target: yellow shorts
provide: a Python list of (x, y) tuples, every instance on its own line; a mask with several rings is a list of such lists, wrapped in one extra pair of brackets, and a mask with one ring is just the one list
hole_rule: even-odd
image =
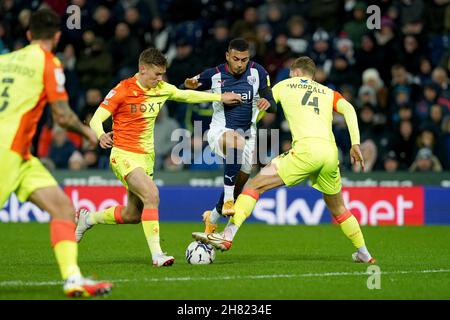
[(1, 174), (0, 193), (0, 209), (4, 205), (12, 192), (15, 192), (19, 200), (22, 202), (26, 201), (32, 193), (38, 189), (55, 186), (59, 185), (54, 178), (36, 157), (32, 157), (28, 160), (23, 160), (19, 154), (13, 151), (0, 147), (0, 170)]
[(110, 163), (112, 170), (114, 173), (124, 185), (128, 190), (128, 185), (126, 181), (126, 176), (136, 168), (142, 168), (149, 177), (153, 179), (153, 170), (155, 157), (154, 153), (148, 154), (142, 154), (131, 152), (116, 147), (112, 147), (110, 158)]
[(278, 174), (287, 186), (292, 186), (297, 184), (308, 178), (310, 179), (313, 187), (325, 194), (332, 195), (338, 193), (341, 189), (341, 180), (339, 168), (338, 154), (336, 145), (334, 144), (315, 139), (316, 140), (308, 139), (308, 142), (300, 145), (280, 155), (271, 161), (276, 165)]

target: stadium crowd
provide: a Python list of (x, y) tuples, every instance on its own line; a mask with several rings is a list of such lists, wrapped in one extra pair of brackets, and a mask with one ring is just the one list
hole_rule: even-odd
[[(109, 89), (123, 79), (135, 75), (139, 53), (150, 45), (158, 48), (168, 57), (167, 81), (177, 86), (206, 68), (221, 64), (230, 39), (241, 36), (249, 41), (252, 59), (265, 67), (269, 73), (272, 85), (288, 77), (290, 64), (297, 56), (308, 55), (317, 63), (316, 81), (339, 91), (354, 105), (358, 114), (362, 147), (367, 171), (378, 170), (442, 171), (450, 168), (450, 0), (384, 0), (376, 2), (381, 11), (379, 28), (368, 29), (366, 10), (370, 2), (350, 0), (244, 0), (238, 1), (210, 0), (4, 0), (0, 2), (0, 55), (27, 45), (26, 33), (31, 12), (43, 5), (49, 6), (62, 17), (63, 31), (57, 54), (63, 63), (71, 106), (87, 124)], [(43, 115), (33, 151), (49, 168), (109, 168), (109, 150), (91, 149), (81, 138), (52, 124), (49, 114)], [(208, 129), (213, 109), (207, 104), (185, 104), (169, 102), (159, 115), (155, 124), (156, 168), (168, 170), (197, 169), (210, 170), (218, 167), (209, 165), (177, 165), (170, 156), (172, 148), (177, 142), (171, 141), (171, 133), (178, 128), (192, 129), (195, 121), (201, 121), (203, 131)], [(333, 127), (343, 170), (353, 170), (347, 155), (350, 148), (350, 139), (343, 118), (336, 114)], [(281, 110), (276, 114), (268, 114), (258, 123), (261, 129), (280, 129), (280, 147), (282, 152), (290, 148), (290, 132)], [(68, 5), (77, 5), (81, 10), (81, 28), (70, 29), (66, 27)], [(192, 158), (201, 155), (207, 143), (193, 136)]]

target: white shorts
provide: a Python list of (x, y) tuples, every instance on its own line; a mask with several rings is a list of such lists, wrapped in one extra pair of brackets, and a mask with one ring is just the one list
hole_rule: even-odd
[[(256, 151), (255, 153), (256, 145), (256, 129), (252, 126), (250, 130), (250, 136), (246, 139), (245, 146), (243, 152), (241, 169), (239, 170), (250, 175), (253, 164), (256, 164)], [(220, 139), (225, 132), (230, 131), (234, 131), (233, 129), (222, 127), (217, 127), (211, 126), (208, 132), (207, 137), (210, 148), (212, 152), (213, 152), (225, 160), (225, 156), (223, 152), (222, 147), (220, 143)]]

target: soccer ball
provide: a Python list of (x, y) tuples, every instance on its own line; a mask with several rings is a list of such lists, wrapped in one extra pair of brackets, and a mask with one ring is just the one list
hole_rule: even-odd
[(189, 244), (186, 250), (185, 256), (188, 263), (196, 265), (201, 264), (210, 264), (214, 261), (215, 257), (215, 250), (211, 245), (203, 243), (198, 241), (194, 241)]

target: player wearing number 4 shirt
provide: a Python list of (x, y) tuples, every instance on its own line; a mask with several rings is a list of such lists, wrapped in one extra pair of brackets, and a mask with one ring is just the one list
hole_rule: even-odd
[(300, 57), (292, 64), (290, 74), (291, 78), (280, 82), (273, 87), (273, 94), (275, 99), (282, 107), (293, 137), (292, 149), (272, 160), (255, 178), (250, 180), (237, 200), (235, 206), (234, 225), (225, 228), (224, 232), (211, 234), (201, 233), (194, 233), (193, 238), (209, 243), (222, 250), (230, 249), (233, 239), (242, 223), (251, 213), (260, 195), (264, 192), (283, 185), (293, 186), (309, 178), (314, 188), (322, 192), (326, 205), (341, 228), (346, 237), (350, 239), (357, 250), (352, 256), (353, 260), (357, 262), (371, 263), (375, 262), (366, 247), (362, 232), (356, 219), (345, 206), (341, 192), (341, 182), (338, 164), (338, 153), (332, 129), (332, 123), (333, 111), (343, 114), (349, 130), (352, 144), (350, 154), (352, 163), (359, 162), (364, 170), (364, 161), (359, 147), (360, 141), (356, 114), (352, 105), (345, 100), (340, 94), (314, 81), (315, 63), (308, 57)]
[(51, 215), (50, 229), (51, 241), (64, 283), (63, 290), (70, 297), (103, 295), (111, 290), (113, 284), (106, 282), (98, 282), (82, 277), (77, 262), (78, 247), (75, 238), (75, 210), (69, 199), (51, 175), (37, 158), (31, 155), (30, 149), (38, 122), (47, 103), (51, 105), (54, 121), (61, 126), (84, 135), (91, 143), (96, 144), (97, 140), (93, 131), (82, 123), (69, 107), (67, 94), (64, 87), (65, 80), (61, 64), (51, 51), (55, 48), (61, 35), (59, 17), (50, 9), (43, 9), (31, 14), (30, 27), (26, 34), (31, 44), (20, 50), (0, 56), (0, 170), (1, 174), (0, 193), (0, 209), (13, 191), (21, 201), (29, 200)]

